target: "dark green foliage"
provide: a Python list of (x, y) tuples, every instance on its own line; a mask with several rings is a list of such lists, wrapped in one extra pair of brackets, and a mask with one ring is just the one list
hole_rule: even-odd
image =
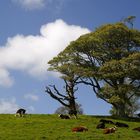
[(133, 102), (130, 101), (134, 96), (139, 98), (140, 92), (140, 35), (140, 31), (133, 29), (128, 28), (127, 26), (122, 23), (118, 23), (114, 24), (110, 24), (104, 25), (98, 28), (94, 32), (81, 36), (78, 40), (74, 41), (62, 52), (55, 58), (51, 62), (51, 68), (56, 68), (56, 63), (58, 68), (62, 68), (68, 65), (68, 70), (71, 70), (75, 76), (80, 77), (76, 83), (83, 83), (87, 85), (92, 86), (94, 92), (98, 97), (102, 99), (108, 103), (112, 104), (116, 111), (116, 115), (123, 116), (123, 117), (128, 116), (127, 112), (127, 108), (133, 106)]

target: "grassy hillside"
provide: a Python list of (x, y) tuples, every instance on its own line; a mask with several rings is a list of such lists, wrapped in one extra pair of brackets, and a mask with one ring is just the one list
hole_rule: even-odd
[[(115, 119), (107, 117), (105, 118), (111, 120), (115, 122), (116, 121), (127, 123), (130, 127), (128, 128), (118, 128), (118, 130), (113, 134), (103, 134), (103, 130), (99, 130), (95, 128), (101, 118), (105, 117), (89, 116), (83, 115), (78, 117), (80, 118), (76, 120), (75, 119), (67, 120), (63, 120), (57, 117), (57, 115), (27, 115), (26, 117), (22, 118), (15, 117), (14, 115), (5, 114), (1, 114), (0, 117), (0, 140), (140, 140), (140, 132), (135, 131), (131, 130), (136, 127), (140, 127), (140, 120), (127, 120)], [(81, 126), (79, 125), (86, 126), (89, 130), (86, 132), (81, 132), (75, 133), (71, 131), (71, 127), (72, 128), (76, 126)], [(108, 127), (110, 126), (112, 125), (108, 125)]]

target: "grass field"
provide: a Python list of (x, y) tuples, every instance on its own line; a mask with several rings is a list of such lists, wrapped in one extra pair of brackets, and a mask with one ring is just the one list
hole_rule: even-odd
[[(5, 114), (1, 114), (0, 117), (0, 140), (140, 140), (140, 132), (139, 132), (132, 130), (132, 129), (136, 127), (140, 127), (140, 120), (122, 119), (114, 119), (110, 117), (96, 116), (87, 116), (85, 115), (79, 116), (79, 119), (75, 119), (65, 120), (58, 118), (57, 115), (41, 115), (37, 114), (27, 115), (28, 116), (22, 118), (16, 117), (13, 115)], [(96, 126), (101, 118), (109, 119), (115, 122), (117, 121), (127, 123), (129, 126), (129, 128), (118, 128), (118, 129), (115, 133), (111, 134), (103, 134), (103, 130), (96, 129)], [(88, 127), (88, 131), (86, 132), (81, 132), (75, 133), (71, 131), (71, 127), (72, 128), (76, 126), (82, 126), (80, 125)], [(108, 125), (109, 128), (112, 125)]]

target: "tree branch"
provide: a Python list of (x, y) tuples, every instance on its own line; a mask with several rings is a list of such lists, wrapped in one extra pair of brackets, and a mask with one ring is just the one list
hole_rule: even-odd
[(62, 94), (60, 94), (60, 93), (55, 86), (56, 85), (50, 85), (50, 87), (52, 87), (57, 95), (58, 95), (65, 98), (66, 96)]
[[(65, 100), (66, 96), (63, 95), (58, 92), (60, 94), (57, 94), (61, 96), (64, 97), (64, 98), (59, 97), (55, 95), (56, 92), (53, 92), (47, 85), (46, 88), (45, 92), (46, 92), (54, 99), (58, 101), (63, 105), (68, 107), (70, 106), (63, 101), (61, 100)], [(53, 87), (55, 91), (56, 91), (56, 89), (54, 85)], [(58, 91), (58, 90), (57, 89), (57, 91)]]

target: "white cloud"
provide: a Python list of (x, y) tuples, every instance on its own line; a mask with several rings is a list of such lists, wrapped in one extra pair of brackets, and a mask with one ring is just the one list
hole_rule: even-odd
[(10, 87), (14, 82), (12, 78), (10, 76), (9, 72), (7, 70), (3, 69), (0, 68), (0, 85), (4, 86), (5, 87)]
[(16, 4), (24, 9), (28, 11), (33, 10), (37, 10), (42, 9), (46, 7), (49, 13), (50, 12), (54, 14), (56, 14), (60, 12), (64, 5), (65, 4), (69, 1), (67, 0), (10, 0), (15, 4)]
[(65, 4), (69, 1), (67, 0), (46, 0), (46, 4), (48, 9), (49, 9), (49, 11), (55, 14), (56, 14), (60, 13), (62, 8), (63, 8), (64, 4)]
[(36, 95), (32, 94), (28, 94), (24, 95), (25, 100), (26, 99), (29, 99), (34, 101), (38, 101), (39, 99), (40, 98)]
[(0, 99), (0, 115), (1, 113), (6, 114), (12, 114), (16, 112), (19, 107), (16, 103), (16, 99), (14, 98), (13, 98), (9, 100), (4, 99)]
[(45, 0), (11, 0), (14, 2), (21, 5), (23, 8), (30, 10), (36, 9), (40, 9), (44, 7), (45, 5)]
[(40, 30), (40, 35), (32, 36), (34, 35), (23, 36), (25, 35), (17, 35), (11, 38), (8, 38), (7, 42), (4, 47), (0, 47), (0, 69), (3, 73), (0, 73), (0, 81), (4, 81), (0, 83), (0, 85), (4, 86), (5, 85), (11, 85), (13, 81), (10, 76), (10, 70), (17, 70), (25, 72), (35, 77), (39, 78), (43, 78), (47, 71), (48, 66), (47, 63), (50, 60), (66, 47), (70, 42), (76, 39), (81, 35), (89, 32), (88, 28), (83, 28), (79, 26), (73, 25), (69, 25), (62, 20), (59, 19), (54, 22), (43, 25)]

